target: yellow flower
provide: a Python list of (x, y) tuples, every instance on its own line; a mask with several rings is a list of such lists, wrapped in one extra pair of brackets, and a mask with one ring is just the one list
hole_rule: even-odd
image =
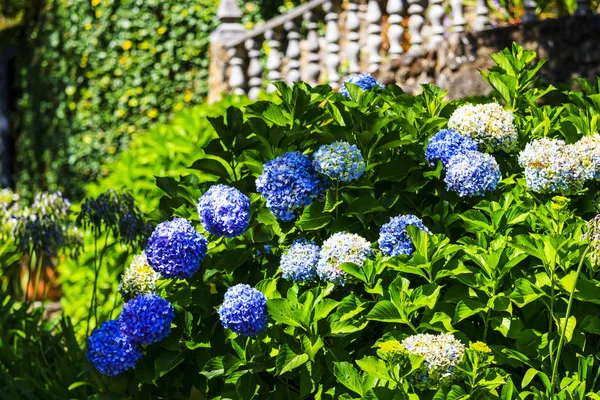
[(193, 96), (193, 95), (190, 89), (186, 90), (184, 97), (184, 101), (186, 102), (190, 102), (192, 100)]
[(133, 98), (128, 101), (128, 105), (131, 107), (137, 107), (139, 105), (139, 101), (137, 99)]
[(96, 18), (100, 18), (102, 15), (102, 10), (98, 9), (95, 12), (95, 14)]
[(406, 351), (405, 349), (399, 341), (395, 340), (390, 340), (380, 344), (379, 347), (384, 354), (392, 356), (400, 355), (405, 353)]
[(150, 43), (146, 41), (145, 41), (141, 43), (138, 47), (141, 49), (145, 50), (149, 48), (150, 47)]
[(95, 7), (99, 5), (101, 1), (102, 0), (92, 0), (91, 3), (91, 5)]
[(152, 108), (147, 112), (148, 117), (153, 119), (157, 117), (158, 115), (158, 110), (154, 108)]
[(125, 114), (125, 110), (120, 108), (116, 112), (116, 116), (119, 118), (124, 116)]
[(175, 112), (176, 111), (179, 111), (183, 109), (184, 108), (184, 104), (183, 102), (179, 102), (175, 104), (173, 108)]
[(68, 106), (70, 110), (75, 110), (76, 108), (76, 103), (74, 102), (70, 102)]
[(471, 350), (481, 353), (492, 353), (492, 350), (484, 343), (480, 341), (472, 343), (469, 346)]
[(65, 90), (65, 93), (69, 96), (71, 96), (76, 92), (76, 88), (72, 86), (68, 86)]
[(128, 57), (127, 56), (123, 56), (119, 58), (119, 62), (121, 65), (126, 63), (128, 59)]
[(184, 17), (186, 17), (190, 14), (189, 13), (187, 9), (185, 9), (181, 11), (181, 15)]
[(87, 31), (91, 30), (92, 26), (92, 24), (91, 23), (87, 23), (84, 25), (84, 29)]
[(116, 152), (116, 148), (113, 146), (112, 146), (108, 148), (108, 153), (110, 154), (114, 154)]
[(132, 42), (130, 40), (126, 40), (128, 41), (125, 41), (122, 45), (123, 50), (127, 51), (128, 50), (132, 47)]
[(167, 30), (167, 28), (163, 26), (162, 26), (157, 29), (157, 32), (159, 35), (163, 35)]

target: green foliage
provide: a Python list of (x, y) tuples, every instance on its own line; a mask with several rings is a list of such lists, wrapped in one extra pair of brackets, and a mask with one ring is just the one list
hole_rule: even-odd
[(0, 298), (0, 363), (0, 399), (50, 399), (85, 398), (98, 390), (93, 371), (89, 370), (84, 351), (75, 337), (69, 318), (45, 319), (43, 306), (29, 309), (27, 304), (14, 301), (3, 294)]
[[(209, 119), (218, 135), (207, 144), (187, 175), (157, 177), (158, 187), (164, 192), (158, 211), (153, 214), (159, 221), (178, 215), (199, 226), (195, 207), (198, 196), (215, 182), (232, 185), (251, 197), (252, 223), (244, 235), (230, 239), (210, 237), (210, 248), (199, 273), (190, 280), (165, 282), (158, 292), (175, 304), (177, 314), (172, 334), (162, 343), (148, 347), (139, 367), (124, 376), (132, 380), (126, 392), (137, 397), (167, 396), (185, 398), (194, 395), (217, 399), (233, 398), (406, 399), (572, 399), (595, 398), (598, 391), (597, 320), (600, 287), (581, 235), (591, 209), (580, 205), (593, 203), (593, 190), (568, 198), (536, 195), (528, 190), (513, 155), (499, 156), (504, 178), (496, 191), (483, 198), (463, 199), (445, 190), (440, 167), (430, 167), (424, 155), (427, 139), (444, 126), (455, 105), (444, 102), (444, 91), (425, 84), (421, 96), (407, 96), (396, 86), (365, 92), (351, 85), (352, 101), (331, 91), (330, 87), (276, 84), (279, 98), (275, 101), (260, 101), (239, 109), (231, 106), (223, 116)], [(309, 153), (338, 139), (357, 144), (365, 158), (368, 170), (359, 181), (330, 187), (324, 200), (311, 203), (294, 222), (277, 222), (254, 185), (264, 163), (293, 149)], [(278, 270), (280, 254), (300, 236), (321, 243), (335, 232), (354, 232), (375, 243), (381, 225), (397, 214), (416, 214), (434, 234), (429, 235), (411, 226), (407, 230), (416, 250), (411, 256), (384, 257), (380, 252), (361, 266), (347, 263), (340, 266), (353, 280), (343, 287), (317, 282), (300, 285), (282, 279)], [(582, 122), (560, 105), (545, 105), (541, 115), (536, 101), (554, 89), (526, 90), (535, 78), (527, 67), (534, 57), (517, 46), (494, 57), (499, 66), (486, 73), (498, 96), (513, 105), (523, 144), (541, 134), (530, 127), (545, 124), (550, 127), (544, 134), (559, 135), (558, 128), (567, 120)], [(417, 384), (413, 374), (424, 369), (421, 356), (398, 356), (392, 364), (377, 349), (382, 342), (403, 339), (414, 333), (450, 332), (464, 344), (485, 342), (467, 349), (452, 382), (437, 388)], [(246, 339), (222, 328), (216, 311), (228, 286), (245, 282), (266, 294), (270, 323), (267, 333)], [(264, 254), (263, 245), (271, 245), (271, 253)], [(496, 85), (499, 75), (509, 76)]]
[[(87, 182), (101, 175), (101, 167), (127, 146), (131, 135), (144, 130), (154, 123), (168, 121), (174, 113), (188, 106), (200, 103), (207, 92), (209, 35), (217, 26), (216, 11), (219, 1), (213, 0), (167, 2), (156, 0), (141, 1), (75, 0), (47, 0), (43, 7), (34, 2), (25, 7), (28, 16), (16, 36), (18, 73), (15, 90), (18, 94), (18, 112), (13, 115), (13, 125), (18, 132), (18, 178), (20, 192), (25, 193), (39, 188), (54, 190), (61, 189), (71, 197), (81, 196), (81, 182)], [(260, 19), (260, 4), (245, 14), (245, 21), (250, 25)]]

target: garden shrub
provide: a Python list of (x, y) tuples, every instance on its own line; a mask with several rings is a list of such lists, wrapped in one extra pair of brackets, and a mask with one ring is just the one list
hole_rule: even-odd
[[(547, 136), (575, 143), (583, 137), (595, 138), (598, 88), (583, 82), (584, 92), (565, 92), (562, 105), (544, 104), (553, 87), (535, 87), (536, 74), (543, 63), (535, 61), (535, 54), (516, 46), (493, 57), (499, 65), (483, 73), (503, 107), (491, 106), (490, 124), (443, 133), (461, 102), (445, 103), (443, 90), (426, 84), (421, 95), (409, 96), (395, 85), (364, 91), (359, 84), (346, 83), (349, 97), (333, 92), (330, 87), (276, 83), (279, 99), (229, 108), (224, 116), (210, 120), (218, 136), (209, 142), (191, 168), (199, 173), (156, 179), (164, 195), (154, 216), (160, 224), (147, 248), (149, 266), (158, 272), (168, 271), (156, 284), (154, 292), (174, 305), (173, 317), (160, 306), (155, 320), (133, 304), (125, 316), (114, 316), (126, 340), (137, 340), (131, 329), (131, 313), (138, 309), (138, 329), (162, 336), (170, 319), (170, 333), (164, 340), (142, 347), (144, 355), (134, 368), (113, 378), (114, 389), (135, 397), (238, 399), (264, 398), (277, 399), (464, 399), (578, 399), (598, 397), (598, 303), (600, 284), (597, 280), (598, 223), (585, 223), (597, 213), (597, 181), (588, 178), (580, 191), (537, 193), (529, 187), (517, 158), (528, 142)], [(238, 205), (239, 192), (250, 200), (249, 225), (242, 235), (223, 234), (246, 224), (245, 208)], [(577, 179), (576, 171), (593, 169), (584, 160), (560, 177), (564, 180)], [(208, 247), (198, 246), (198, 234), (208, 239)], [(211, 202), (197, 201), (210, 190)], [(219, 183), (237, 190), (213, 189)], [(589, 147), (590, 154), (600, 154), (600, 148)], [(118, 357), (107, 361), (119, 366)]]

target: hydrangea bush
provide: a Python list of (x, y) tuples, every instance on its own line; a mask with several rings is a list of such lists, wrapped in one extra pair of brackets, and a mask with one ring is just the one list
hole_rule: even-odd
[[(134, 320), (145, 338), (164, 338), (158, 343), (142, 345), (143, 356), (132, 371), (124, 362), (119, 393), (139, 398), (284, 399), (570, 399), (596, 396), (600, 383), (585, 377), (598, 376), (599, 286), (597, 282), (598, 222), (589, 222), (598, 212), (594, 131), (597, 110), (581, 109), (600, 89), (585, 85), (587, 101), (568, 100), (569, 106), (540, 105), (539, 99), (554, 89), (532, 86), (541, 62), (534, 62), (535, 54), (516, 47), (494, 56), (499, 65), (483, 74), (494, 90), (495, 101), (482, 106), (443, 101), (446, 93), (429, 84), (418, 97), (405, 94), (396, 85), (347, 85), (351, 98), (323, 86), (275, 84), (279, 92), (277, 101), (259, 101), (211, 120), (219, 137), (210, 142), (187, 176), (156, 179), (164, 194), (153, 216), (159, 224), (145, 249), (149, 264), (161, 275), (152, 294), (144, 294), (126, 304), (119, 323)], [(536, 157), (533, 142), (545, 136), (571, 145), (581, 143), (581, 161), (588, 173), (581, 191), (538, 192), (526, 169), (557, 155)], [(168, 306), (149, 307), (143, 295), (173, 306), (174, 318)], [(141, 337), (124, 327), (122, 331), (139, 344)], [(220, 234), (231, 222), (235, 227), (231, 234)]]

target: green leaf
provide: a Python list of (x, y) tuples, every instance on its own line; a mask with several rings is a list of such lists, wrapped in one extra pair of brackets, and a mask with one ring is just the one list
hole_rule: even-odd
[(302, 327), (299, 321), (298, 315), (292, 310), (291, 306), (291, 302), (287, 299), (282, 298), (280, 299), (271, 299), (267, 300), (267, 305), (269, 316), (276, 322), (296, 327)]
[(453, 319), (453, 325), (461, 321), (486, 309), (485, 305), (480, 302), (476, 300), (470, 299), (463, 299), (456, 305), (455, 312)]
[(334, 218), (329, 214), (323, 214), (323, 203), (313, 203), (305, 208), (303, 213), (300, 217), (296, 224), (303, 230), (317, 230), (322, 228), (328, 225)]
[(367, 315), (368, 320), (373, 320), (387, 322), (393, 322), (406, 323), (406, 321), (400, 314), (398, 310), (394, 304), (387, 300), (380, 300)]
[(350, 390), (362, 396), (364, 393), (362, 382), (360, 376), (358, 372), (350, 363), (346, 362), (334, 362), (334, 374), (338, 381)]
[(69, 385), (68, 390), (69, 391), (70, 391), (82, 386), (93, 386), (91, 383), (83, 381), (79, 381)]
[(309, 360), (309, 356), (306, 354), (296, 354), (291, 350), (287, 344), (284, 344), (280, 350), (276, 357), (276, 367), (278, 375), (282, 375), (304, 364)]
[(197, 170), (229, 180), (232, 179), (228, 170), (223, 164), (224, 161), (220, 162), (215, 159), (207, 158), (195, 160), (195, 162), (188, 168)]
[(383, 212), (387, 211), (383, 206), (379, 200), (375, 198), (367, 196), (362, 196), (364, 197), (360, 197), (350, 204), (345, 213), (345, 215), (362, 215), (370, 213), (379, 212)]
[(340, 303), (332, 299), (323, 299), (315, 305), (314, 314), (314, 322), (316, 322), (327, 317), (338, 305)]
[(280, 126), (286, 126), (290, 124), (290, 118), (289, 114), (283, 112), (280, 106), (271, 103), (263, 113), (262, 112), (262, 117), (266, 120)]
[(184, 361), (186, 353), (179, 351), (164, 351), (156, 358), (154, 363), (156, 372), (159, 378), (172, 370)]
[(575, 316), (571, 315), (568, 320), (568, 322), (566, 322), (566, 318), (560, 318), (559, 321), (559, 331), (561, 335), (564, 334), (565, 336), (566, 342), (568, 343), (572, 340), (574, 331), (576, 326), (576, 320)]
[(367, 280), (363, 271), (359, 266), (353, 263), (348, 262), (338, 266), (341, 270), (365, 283), (367, 282)]
[(373, 356), (368, 356), (356, 361), (357, 365), (365, 372), (371, 376), (381, 379), (388, 380), (392, 380), (387, 370), (385, 362), (378, 358)]

